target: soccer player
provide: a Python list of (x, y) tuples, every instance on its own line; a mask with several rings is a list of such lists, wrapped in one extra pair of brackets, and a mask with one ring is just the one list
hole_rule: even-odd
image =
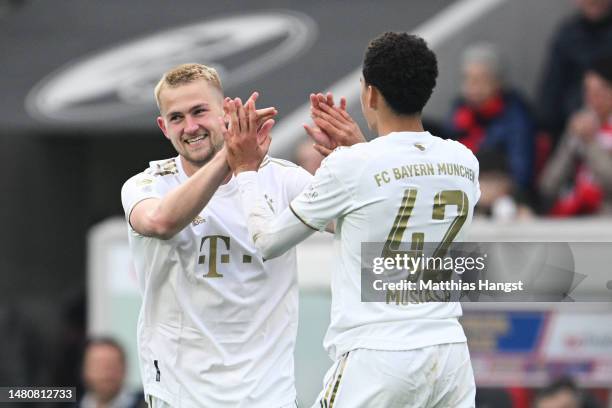
[[(421, 38), (404, 33), (386, 33), (370, 42), (365, 54), (361, 84), (362, 111), (371, 130), (381, 136), (369, 142), (337, 149), (324, 160), (309, 186), (283, 211), (271, 211), (262, 198), (263, 174), (256, 168), (262, 153), (258, 148), (255, 133), (224, 132), (230, 165), (236, 174), (251, 236), (266, 260), (280, 255), (316, 230), (322, 230), (330, 220), (337, 219), (335, 244), (336, 264), (332, 266), (332, 293), (331, 322), (323, 344), (335, 362), (325, 377), (323, 389), (313, 407), (339, 408), (374, 407), (473, 407), (475, 403), (475, 385), (465, 335), (457, 319), (461, 314), (460, 304), (449, 302), (426, 302), (406, 304), (399, 302), (361, 302), (361, 245), (365, 242), (381, 242), (391, 251), (398, 249), (401, 242), (416, 245), (425, 242), (436, 242), (444, 245), (461, 240), (473, 214), (473, 208), (479, 197), (478, 162), (469, 150), (457, 142), (438, 138), (423, 130), (421, 113), (434, 88), (438, 71), (436, 57)], [(315, 102), (312, 107), (318, 132), (325, 132), (334, 144), (350, 144), (361, 139), (360, 132), (354, 131), (353, 142), (339, 143), (332, 129), (350, 128), (352, 120), (342, 109)], [(236, 107), (229, 105), (230, 118), (240, 122)]]
[[(185, 64), (166, 72), (154, 90), (160, 113), (156, 123), (178, 152), (177, 157), (151, 162), (147, 170), (127, 180), (122, 189), (122, 202), (129, 225), (129, 242), (143, 298), (137, 333), (141, 373), (145, 393), (151, 407), (294, 407), (296, 398), (294, 383), (294, 346), (297, 329), (298, 301), (295, 251), (286, 252), (283, 256), (264, 262), (248, 235), (236, 181), (227, 163), (222, 134), (224, 129), (223, 92), (218, 74), (214, 69), (198, 64)], [(310, 180), (312, 176), (292, 163), (262, 156), (257, 166), (268, 205), (278, 211), (284, 210)], [(255, 110), (256, 92), (246, 104), (262, 148), (268, 143), (274, 108)]]

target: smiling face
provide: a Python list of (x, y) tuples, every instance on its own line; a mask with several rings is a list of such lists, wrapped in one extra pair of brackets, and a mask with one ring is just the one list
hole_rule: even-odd
[(160, 115), (157, 119), (157, 123), (164, 134), (171, 142), (176, 150), (190, 168), (197, 169), (206, 164), (223, 145), (222, 125), (218, 119), (224, 115), (222, 106), (223, 98), (222, 92), (218, 87), (204, 79), (198, 79), (191, 82), (172, 87), (164, 87), (159, 94), (160, 110)]

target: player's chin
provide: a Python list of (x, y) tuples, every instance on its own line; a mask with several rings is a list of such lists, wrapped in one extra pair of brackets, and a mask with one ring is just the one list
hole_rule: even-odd
[(195, 151), (190, 152), (186, 155), (188, 160), (201, 166), (209, 162), (213, 158), (215, 154), (215, 150), (209, 146), (205, 148), (201, 148)]

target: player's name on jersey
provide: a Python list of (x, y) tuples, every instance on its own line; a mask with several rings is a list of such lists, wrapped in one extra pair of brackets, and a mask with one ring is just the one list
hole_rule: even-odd
[(409, 164), (384, 170), (378, 173), (374, 174), (374, 179), (379, 187), (392, 181), (415, 177), (426, 176), (454, 176), (463, 177), (473, 182), (475, 179), (475, 171), (472, 169), (463, 165), (455, 163), (420, 163), (416, 164)]

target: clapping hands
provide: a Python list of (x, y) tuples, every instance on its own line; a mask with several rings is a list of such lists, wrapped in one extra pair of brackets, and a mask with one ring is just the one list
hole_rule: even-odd
[(228, 126), (222, 118), (218, 118), (223, 122), (223, 135), (227, 152), (227, 161), (232, 171), (236, 174), (245, 171), (256, 171), (267, 153), (271, 142), (270, 132), (275, 122), (273, 118), (278, 112), (273, 107), (257, 110), (255, 102), (259, 95), (255, 91), (243, 106), (241, 98), (225, 98), (224, 103), (224, 109)]
[(350, 146), (357, 143), (365, 142), (365, 138), (358, 126), (352, 118), (346, 111), (346, 107), (347, 103), (345, 98), (341, 96), (339, 106), (335, 105), (333, 96), (330, 92), (325, 95), (319, 93), (310, 95), (311, 110), (310, 114), (315, 126), (303, 125), (307, 133), (315, 142), (314, 148), (324, 156), (329, 155), (337, 146)]

